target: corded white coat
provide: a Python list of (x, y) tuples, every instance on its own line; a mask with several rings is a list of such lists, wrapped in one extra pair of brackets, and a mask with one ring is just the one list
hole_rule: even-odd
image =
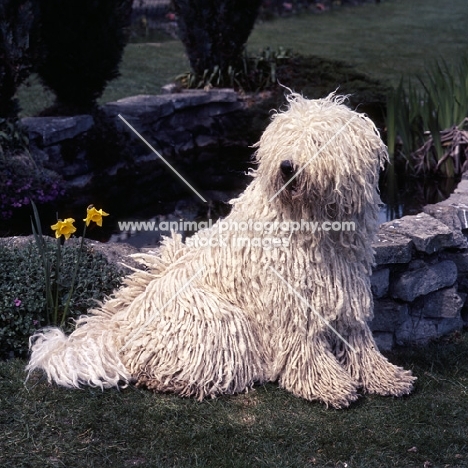
[[(371, 244), (378, 228), (377, 215), (380, 200), (377, 189), (379, 171), (387, 157), (386, 149), (373, 123), (365, 116), (352, 111), (343, 104), (344, 98), (331, 95), (324, 99), (308, 100), (292, 92), (287, 110), (276, 114), (257, 145), (258, 170), (252, 171), (253, 181), (239, 198), (231, 201), (232, 211), (223, 221), (197, 233), (184, 244), (178, 234), (166, 239), (156, 255), (140, 254), (134, 256), (146, 265), (146, 271), (136, 271), (126, 279), (125, 285), (100, 307), (78, 320), (76, 329), (69, 337), (56, 328), (42, 330), (31, 337), (31, 357), (27, 370), (44, 369), (49, 381), (68, 387), (87, 385), (107, 388), (133, 382), (157, 391), (169, 391), (199, 398), (246, 391), (256, 383), (275, 381), (295, 395), (336, 407), (345, 407), (358, 398), (358, 391), (399, 396), (410, 392), (415, 379), (410, 372), (391, 364), (378, 350), (367, 324), (372, 317), (373, 305), (369, 279), (374, 255)], [(354, 223), (355, 230), (297, 229), (297, 223), (305, 222)], [(235, 229), (236, 224), (244, 227), (250, 221), (257, 223), (257, 229)]]

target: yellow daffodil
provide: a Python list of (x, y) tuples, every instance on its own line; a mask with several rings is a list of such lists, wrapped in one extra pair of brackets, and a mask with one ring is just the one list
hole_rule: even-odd
[(89, 225), (91, 221), (96, 223), (99, 227), (102, 227), (102, 217), (104, 216), (108, 216), (109, 214), (105, 212), (101, 209), (97, 210), (93, 205), (90, 205), (87, 209), (87, 217), (82, 221), (86, 221), (86, 226), (90, 226)]
[(72, 218), (68, 218), (64, 220), (65, 221), (60, 220), (55, 224), (50, 227), (55, 231), (55, 235), (57, 239), (58, 238), (62, 235), (64, 236), (67, 241), (71, 235), (76, 231), (76, 228), (72, 224), (76, 221)]

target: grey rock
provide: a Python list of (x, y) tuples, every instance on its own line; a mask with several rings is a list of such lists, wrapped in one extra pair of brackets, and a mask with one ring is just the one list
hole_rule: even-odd
[(115, 176), (121, 169), (125, 169), (127, 168), (127, 164), (123, 162), (120, 162), (107, 169), (106, 170), (106, 174), (109, 176)]
[(399, 302), (389, 299), (374, 300), (374, 317), (369, 323), (370, 329), (374, 332), (394, 332), (408, 317), (408, 304)]
[(199, 89), (200, 90), (184, 90), (183, 92), (168, 95), (174, 103), (174, 108), (177, 110), (198, 106), (209, 103), (225, 103), (236, 102), (240, 99), (238, 95), (233, 89), (214, 89), (207, 91)]
[(217, 147), (218, 145), (218, 140), (217, 138), (210, 135), (200, 135), (195, 138), (196, 146), (199, 148)]
[(387, 229), (393, 229), (400, 234), (410, 238), (413, 242), (415, 248), (419, 251), (427, 253), (433, 253), (447, 247), (456, 247), (459, 245), (454, 240), (452, 231), (444, 224), (426, 213), (419, 213), (418, 215), (406, 216), (400, 219), (385, 223), (381, 226)]
[(433, 265), (428, 265), (424, 267), (402, 273), (396, 276), (395, 280), (390, 288), (392, 297), (406, 301), (411, 302), (418, 297), (425, 295), (443, 288), (452, 286), (457, 279), (457, 267), (452, 261), (446, 260)]
[(432, 339), (438, 337), (437, 320), (433, 319), (429, 319), (410, 317), (395, 331), (395, 340), (398, 345), (415, 344), (423, 344), (427, 343)]
[(142, 131), (141, 124), (155, 121), (169, 115), (174, 111), (174, 105), (171, 99), (171, 95), (137, 95), (106, 104), (102, 107), (108, 116), (112, 116), (121, 121), (124, 126), (126, 124), (117, 116), (120, 114), (131, 124), (135, 123), (140, 128), (135, 128), (138, 132)]
[(243, 108), (243, 104), (240, 102), (228, 102), (218, 103), (218, 102), (209, 105), (204, 108), (204, 113), (206, 113), (206, 117), (212, 117), (219, 116), (237, 111)]
[(171, 94), (175, 93), (180, 92), (180, 88), (177, 84), (173, 83), (169, 83), (161, 87), (161, 94)]
[(437, 336), (440, 337), (454, 332), (463, 328), (464, 323), (461, 317), (454, 318), (447, 318), (440, 320), (437, 324)]
[[(459, 183), (457, 187), (454, 192), (454, 193), (459, 194), (457, 193), (468, 195), (468, 180), (466, 179), (462, 179)], [(464, 173), (468, 176), (468, 172)]]
[(372, 244), (372, 246), (375, 252), (375, 261), (376, 265), (407, 263), (411, 260), (412, 254), (413, 244), (410, 238), (398, 233), (396, 229), (390, 226), (381, 225), (377, 238), (377, 241)]
[(371, 283), (371, 287), (374, 297), (380, 298), (387, 294), (389, 287), (389, 278), (390, 272), (389, 268), (382, 268), (384, 269), (374, 270), (370, 279)]
[(87, 245), (91, 247), (95, 251), (100, 252), (109, 262), (113, 264), (124, 274), (128, 274), (132, 272), (132, 268), (140, 269), (144, 269), (143, 265), (132, 258), (131, 255), (138, 253), (139, 249), (126, 243), (113, 243), (111, 242), (103, 243), (96, 241), (86, 240)]
[(456, 247), (460, 248), (464, 248), (468, 247), (468, 243), (465, 237), (461, 231), (466, 228), (465, 223), (462, 222), (460, 209), (454, 206), (445, 206), (438, 204), (433, 205), (426, 205), (423, 209), (425, 213), (442, 222), (453, 232), (453, 239)]
[(193, 112), (180, 112), (175, 112), (167, 118), (166, 125), (170, 128), (178, 129), (179, 133), (187, 132), (188, 130), (192, 130), (196, 128), (200, 128), (209, 126), (209, 123), (205, 123), (203, 117), (197, 113)]
[(463, 298), (457, 293), (457, 287), (452, 287), (433, 292), (424, 296), (417, 298), (411, 306), (411, 315), (428, 318), (460, 318), (460, 312), (463, 306), (464, 302)]
[(213, 94), (200, 89), (196, 90), (186, 90), (183, 92), (169, 95), (174, 103), (174, 107), (176, 111), (182, 110), (186, 110), (187, 108), (200, 106), (212, 102), (213, 98)]
[(134, 163), (137, 165), (139, 165), (148, 162), (153, 162), (161, 158), (153, 152), (143, 155), (139, 156), (133, 159)]
[(468, 209), (467, 200), (465, 195), (458, 193), (452, 193), (448, 198), (438, 203), (439, 205), (446, 206), (455, 206), (459, 205), (464, 206)]
[(468, 251), (463, 251), (459, 252), (442, 252), (439, 257), (444, 260), (449, 260), (455, 263), (459, 275), (465, 275), (468, 271)]
[(30, 140), (37, 140), (41, 146), (49, 146), (65, 140), (73, 138), (89, 130), (94, 124), (93, 118), (89, 115), (78, 115), (70, 117), (28, 117), (21, 120), (22, 123), (28, 130)]
[(394, 341), (395, 341), (393, 333), (381, 332), (374, 332), (373, 335), (379, 350), (382, 351), (391, 351), (394, 346)]
[(195, 144), (192, 138), (188, 138), (184, 141), (175, 145), (175, 149), (177, 154), (184, 154), (189, 153), (193, 151), (195, 147)]
[(211, 102), (235, 102), (240, 101), (239, 94), (231, 88), (217, 88), (210, 90), (209, 95), (210, 93)]

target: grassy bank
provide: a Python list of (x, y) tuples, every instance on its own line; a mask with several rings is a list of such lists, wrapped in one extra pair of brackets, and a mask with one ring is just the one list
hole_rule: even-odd
[(448, 62), (456, 61), (459, 55), (468, 49), (468, 36), (465, 31), (468, 20), (468, 12), (466, 0), (454, 0), (448, 3), (435, 0), (385, 0), (378, 4), (372, 3), (358, 7), (344, 8), (322, 15), (304, 15), (265, 23), (256, 27), (249, 40), (248, 47), (254, 49), (268, 45), (273, 47), (281, 45), (303, 54), (317, 55), (332, 59), (342, 60), (355, 65), (361, 70), (376, 78), (397, 84), (402, 74), (411, 75), (423, 72), (426, 64), (442, 57)]
[(463, 467), (468, 465), (468, 333), (446, 342), (432, 345), (426, 349), (407, 350), (391, 357), (392, 361), (411, 369), (419, 377), (414, 395), (400, 399), (371, 396), (364, 397), (349, 409), (338, 411), (299, 399), (271, 384), (259, 387), (247, 394), (199, 402), (170, 395), (159, 395), (131, 387), (120, 392), (93, 390), (76, 391), (56, 388), (36, 380), (23, 387), (24, 362), (19, 360), (0, 364), (0, 421), (3, 435), (0, 441), (0, 466), (13, 468), (74, 467), (215, 467), (219, 468), (276, 467), (346, 467), (350, 468), (397, 467)]
[[(316, 55), (331, 59), (338, 59), (353, 64), (373, 77), (396, 84), (403, 74), (411, 75), (423, 72), (425, 65), (441, 57), (450, 63), (468, 48), (468, 36), (466, 32), (468, 13), (465, 0), (453, 0), (448, 4), (435, 0), (385, 0), (378, 4), (367, 4), (359, 7), (345, 8), (319, 15), (306, 14), (257, 24), (248, 43), (248, 50), (254, 52), (262, 48), (283, 46), (305, 55)], [(161, 43), (129, 44), (126, 49), (121, 69), (122, 77), (110, 83), (100, 102), (106, 102), (137, 94), (158, 93), (162, 85), (169, 82), (177, 75), (190, 69), (182, 44), (178, 41), (170, 40)], [(51, 103), (52, 96), (45, 92), (33, 77), (19, 92), (24, 115), (33, 115)]]

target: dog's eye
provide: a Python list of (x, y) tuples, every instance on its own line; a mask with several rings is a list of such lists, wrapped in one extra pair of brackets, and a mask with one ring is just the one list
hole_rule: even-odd
[(293, 175), (294, 173), (294, 167), (291, 161), (289, 160), (283, 160), (280, 165), (280, 169), (283, 175), (289, 177)]

